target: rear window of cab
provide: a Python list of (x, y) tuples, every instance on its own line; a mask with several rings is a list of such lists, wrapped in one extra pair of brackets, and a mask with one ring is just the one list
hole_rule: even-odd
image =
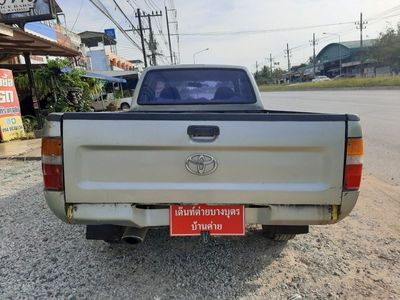
[(241, 69), (227, 68), (178, 68), (174, 69), (160, 69), (147, 72), (141, 86), (137, 102), (140, 105), (160, 105), (164, 104), (175, 105), (208, 104), (247, 104), (256, 102), (256, 96), (254, 92), (253, 87), (246, 71)]

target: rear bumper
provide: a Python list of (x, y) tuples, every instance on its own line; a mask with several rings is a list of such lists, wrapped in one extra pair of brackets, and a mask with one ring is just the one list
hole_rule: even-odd
[[(157, 209), (143, 209), (131, 204), (120, 203), (110, 204), (69, 204), (65, 205), (63, 192), (57, 192), (45, 191), (45, 197), (49, 207), (57, 217), (65, 222), (73, 224), (98, 225), (107, 224), (138, 227), (152, 227), (169, 226), (169, 208)], [(343, 193), (342, 206), (330, 205), (267, 205), (264, 207), (245, 207), (245, 224), (251, 224), (278, 225), (319, 225), (335, 223), (348, 215), (354, 207), (358, 197), (359, 191)]]

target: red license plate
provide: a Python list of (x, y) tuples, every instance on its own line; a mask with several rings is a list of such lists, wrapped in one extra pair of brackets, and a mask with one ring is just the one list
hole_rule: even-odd
[(209, 232), (210, 235), (245, 235), (245, 224), (244, 219), (245, 217), (243, 205), (202, 205), (170, 205), (170, 236), (199, 236), (203, 232)]

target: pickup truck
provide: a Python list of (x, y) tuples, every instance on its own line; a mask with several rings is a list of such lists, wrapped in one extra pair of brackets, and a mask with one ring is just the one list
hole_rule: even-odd
[(115, 242), (139, 243), (144, 240), (147, 230), (151, 228), (169, 227), (171, 236), (201, 236), (205, 239), (211, 235), (244, 235), (247, 223), (261, 225), (267, 237), (276, 240), (288, 240), (299, 234), (307, 233), (310, 225), (333, 224), (349, 215), (358, 198), (362, 169), (363, 143), (359, 117), (351, 114), (332, 114), (269, 110), (264, 108), (257, 86), (250, 72), (245, 67), (202, 65), (184, 65), (180, 66), (149, 67), (143, 74), (134, 95), (134, 106), (129, 112), (95, 113), (53, 113), (47, 117), (42, 144), (42, 162), (45, 198), (49, 207), (57, 217), (68, 223), (87, 225), (86, 238)]

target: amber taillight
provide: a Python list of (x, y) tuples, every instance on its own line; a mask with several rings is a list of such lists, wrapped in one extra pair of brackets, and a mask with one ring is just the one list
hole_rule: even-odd
[(64, 190), (63, 177), (62, 154), (62, 141), (60, 137), (42, 137), (42, 167), (44, 183), (45, 190), (60, 191)]
[(359, 190), (360, 186), (362, 174), (363, 161), (362, 160), (364, 152), (363, 139), (361, 138), (347, 138), (347, 153), (345, 170), (344, 179), (344, 190)]

